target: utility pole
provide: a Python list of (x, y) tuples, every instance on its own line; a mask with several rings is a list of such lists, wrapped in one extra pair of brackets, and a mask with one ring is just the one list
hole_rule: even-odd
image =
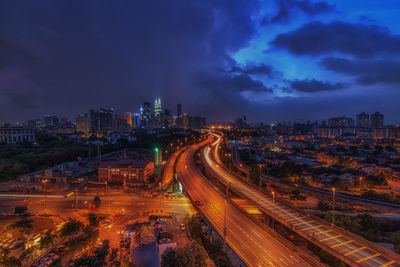
[(75, 209), (78, 209), (78, 189), (75, 189)]
[(334, 226), (335, 212), (335, 189), (333, 186), (332, 191), (332, 227)]
[(225, 197), (224, 206), (224, 227), (223, 232), (225, 244), (227, 244), (226, 240), (227, 228), (227, 196)]
[(45, 189), (44, 188), (45, 193), (44, 198), (43, 210), (47, 209), (46, 208), (47, 194), (47, 184), (48, 180), (46, 179), (45, 179), (41, 181), (43, 182), (41, 183), (44, 183)]

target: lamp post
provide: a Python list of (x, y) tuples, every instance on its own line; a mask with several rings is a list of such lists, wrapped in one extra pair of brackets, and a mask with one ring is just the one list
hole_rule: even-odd
[(47, 179), (43, 179), (42, 182), (43, 184), (44, 182), (45, 190), (44, 203), (43, 207), (44, 211), (46, 207), (47, 193), (47, 184), (48, 180)]
[(332, 227), (334, 226), (334, 222), (335, 210), (335, 189), (333, 186), (332, 191)]
[(275, 193), (276, 192), (272, 191), (273, 202), (275, 202)]
[(360, 185), (360, 192), (362, 188), (362, 176), (359, 177)]
[(227, 227), (226, 223), (227, 217), (227, 196), (225, 197), (224, 206), (224, 227), (223, 231), (225, 243), (226, 245), (226, 241)]

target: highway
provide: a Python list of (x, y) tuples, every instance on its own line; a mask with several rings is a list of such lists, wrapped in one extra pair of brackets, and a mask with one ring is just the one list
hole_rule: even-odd
[(210, 184), (202, 175), (195, 164), (193, 158), (197, 149), (204, 145), (204, 143), (192, 146), (182, 153), (176, 164), (176, 168), (178, 177), (189, 197), (194, 201), (201, 201), (197, 207), (206, 218), (213, 226), (216, 231), (223, 237), (224, 235), (224, 224), (226, 228), (225, 240), (229, 246), (248, 266), (311, 266), (307, 262), (300, 257), (301, 254), (293, 248), (285, 246), (276, 238), (256, 224), (238, 209)]
[[(213, 149), (209, 146), (203, 150), (202, 157), (206, 168), (210, 168), (216, 175), (218, 179), (231, 188), (235, 192), (249, 200), (261, 210), (283, 224), (290, 228), (316, 245), (326, 250), (332, 254), (339, 255), (347, 263), (354, 266), (400, 266), (400, 256), (381, 247), (356, 236), (351, 234), (346, 234), (343, 229), (336, 227), (331, 227), (328, 222), (314, 219), (289, 207), (274, 201), (259, 190), (254, 188), (243, 181), (234, 174), (225, 169), (220, 163), (218, 149), (222, 138), (218, 137), (216, 142), (212, 145)], [(214, 151), (213, 160), (211, 154), (212, 149)]]
[[(370, 204), (380, 205), (385, 207), (396, 208), (394, 209), (400, 208), (400, 204), (384, 201), (369, 199), (354, 195), (343, 193), (338, 191), (336, 194), (337, 199), (343, 198), (345, 200), (355, 200), (361, 203), (367, 204), (372, 203)], [(311, 193), (315, 192), (320, 193), (326, 195), (331, 195), (331, 191), (325, 189), (302, 185), (295, 185), (292, 183), (287, 181), (283, 181), (275, 177), (268, 175), (263, 174), (261, 177), (265, 180), (274, 182), (277, 186), (282, 185), (291, 186), (302, 189)], [(249, 173), (248, 167), (240, 163), (238, 154), (236, 146), (233, 150), (233, 161), (236, 167), (245, 173)]]
[(174, 180), (175, 168), (176, 161), (181, 152), (184, 151), (185, 148), (184, 148), (177, 151), (169, 157), (169, 158), (165, 167), (164, 174), (163, 178), (161, 182), (161, 188), (165, 190), (172, 182)]

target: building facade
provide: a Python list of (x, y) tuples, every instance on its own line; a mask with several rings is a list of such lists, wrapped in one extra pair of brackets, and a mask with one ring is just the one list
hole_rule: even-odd
[(150, 175), (154, 174), (154, 162), (143, 161), (125, 160), (121, 160), (119, 161), (113, 161), (105, 162), (100, 165), (98, 169), (98, 181), (103, 182), (116, 183), (133, 182), (131, 181), (139, 182), (137, 181), (143, 182), (147, 181)]
[(357, 128), (369, 128), (370, 126), (370, 124), (369, 115), (364, 112), (358, 114), (356, 118), (356, 124)]
[(29, 127), (1, 127), (0, 130), (0, 142), (4, 142), (8, 144), (16, 144), (16, 143), (25, 141), (28, 142), (34, 142), (35, 140), (35, 136), (34, 129)]
[(378, 112), (374, 112), (376, 113), (371, 114), (371, 128), (376, 129), (385, 127), (384, 126), (383, 122), (384, 120), (384, 115)]

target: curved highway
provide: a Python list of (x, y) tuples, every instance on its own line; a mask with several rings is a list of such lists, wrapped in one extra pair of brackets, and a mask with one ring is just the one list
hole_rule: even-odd
[[(353, 235), (344, 235), (340, 228), (330, 226), (328, 222), (319, 220), (315, 220), (291, 208), (279, 203), (275, 202), (260, 191), (250, 186), (228, 171), (221, 165), (212, 159), (211, 154), (212, 149), (208, 146), (204, 151), (203, 157), (206, 167), (211, 168), (220, 180), (236, 192), (252, 202), (261, 210), (270, 215), (278, 221), (285, 225), (315, 244), (328, 251), (341, 257), (347, 263), (352, 265), (371, 266), (400, 266), (400, 256), (381, 247), (365, 240), (361, 238), (357, 238)], [(219, 136), (213, 146), (215, 159), (220, 162), (218, 150), (221, 139)]]
[(224, 224), (226, 227), (226, 234), (225, 239), (227, 243), (240, 258), (249, 266), (311, 266), (306, 261), (301, 258), (299, 252), (282, 244), (281, 242), (250, 220), (247, 216), (225, 199), (202, 175), (195, 164), (193, 158), (197, 149), (204, 145), (203, 143), (191, 147), (181, 154), (176, 165), (176, 169), (179, 179), (188, 195), (191, 199), (199, 204), (198, 208), (221, 236), (224, 236)]

